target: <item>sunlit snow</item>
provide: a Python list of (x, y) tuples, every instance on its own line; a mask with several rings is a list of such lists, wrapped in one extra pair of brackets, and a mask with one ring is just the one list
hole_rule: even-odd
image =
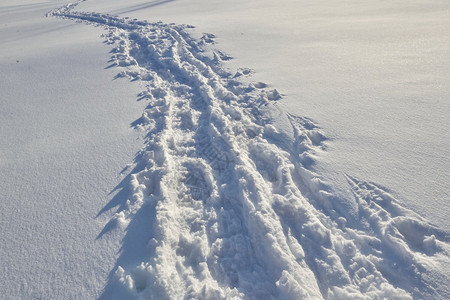
[(449, 107), (447, 77), (450, 73), (448, 32), (450, 5), (443, 1), (360, 2), (356, 1), (206, 1), (194, 0), (150, 1), (90, 0), (78, 1), (5, 1), (0, 5), (1, 49), (0, 168), (2, 279), (0, 293), (7, 299), (449, 299), (450, 249), (448, 194), (449, 141), (447, 137)]

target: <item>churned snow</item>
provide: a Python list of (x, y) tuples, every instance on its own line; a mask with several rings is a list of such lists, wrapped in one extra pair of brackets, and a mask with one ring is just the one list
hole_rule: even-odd
[(448, 72), (448, 40), (444, 40), (446, 2), (398, 1), (386, 5), (350, 2), (262, 1), (118, 1), (91, 0), (70, 3), (58, 1), (2, 4), (2, 83), (1, 132), (2, 277), (1, 292), (9, 298), (207, 299), (448, 299), (450, 294), (447, 284), (450, 270), (447, 193), (449, 139), (444, 139), (448, 122), (448, 83), (442, 79)]

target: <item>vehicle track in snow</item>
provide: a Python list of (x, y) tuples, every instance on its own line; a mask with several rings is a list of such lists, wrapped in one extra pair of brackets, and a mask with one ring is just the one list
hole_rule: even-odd
[[(234, 74), (227, 72), (222, 63), (231, 57), (213, 48), (214, 36), (207, 33), (198, 41), (187, 33), (192, 26), (134, 20), (96, 13), (73, 11), (75, 3), (50, 12), (49, 16), (62, 17), (104, 27), (106, 42), (113, 46), (111, 64), (122, 68), (118, 76), (141, 81), (147, 88), (139, 96), (149, 104), (134, 126), (145, 133), (145, 146), (136, 158), (135, 166), (128, 177), (131, 193), (110, 222), (127, 228), (126, 236), (146, 239), (148, 258), (128, 265), (118, 265), (108, 287), (121, 286), (128, 297), (143, 299), (183, 298), (220, 299), (238, 298), (249, 299), (374, 299), (445, 298), (449, 296), (444, 277), (441, 281), (434, 279), (440, 268), (449, 267), (449, 234), (430, 225), (416, 214), (404, 208), (385, 190), (373, 184), (346, 176), (356, 199), (341, 199), (313, 169), (317, 157), (325, 148), (325, 136), (315, 124), (307, 118), (284, 113), (275, 104), (281, 96), (276, 90), (269, 90), (264, 83), (244, 84), (240, 77), (250, 74), (248, 69), (239, 70)], [(137, 221), (142, 212), (152, 225), (148, 228), (138, 228)], [(280, 131), (273, 124), (276, 118), (292, 126), (289, 131)]]

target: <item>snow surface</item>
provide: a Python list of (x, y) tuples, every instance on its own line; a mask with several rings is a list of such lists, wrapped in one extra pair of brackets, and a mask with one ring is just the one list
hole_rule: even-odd
[[(414, 115), (416, 107), (387, 113), (387, 119), (399, 113), (400, 127), (389, 123), (368, 125), (371, 114), (385, 113), (383, 98), (360, 99), (369, 88), (377, 87), (390, 97), (413, 101), (427, 90), (421, 80), (399, 90), (385, 89), (392, 76), (401, 72), (366, 74), (366, 85), (349, 91), (348, 104), (338, 105), (328, 93), (343, 92), (348, 85), (330, 77), (337, 73), (325, 70), (345, 65), (313, 61), (338, 53), (331, 29), (328, 43), (315, 37), (336, 23), (335, 14), (343, 14), (337, 25), (349, 30), (357, 17), (370, 28), (361, 12), (370, 13), (369, 21), (406, 14), (407, 19), (422, 11), (423, 2), (414, 2), (399, 14), (403, 2), (394, 2), (384, 9), (347, 2), (348, 8), (337, 12), (326, 1), (304, 5), (305, 27), (286, 31), (292, 21), (279, 11), (281, 6), (297, 19), (300, 6), (291, 1), (275, 4), (268, 1), (232, 1), (228, 3), (193, 1), (97, 1), (76, 3), (52, 10), (58, 2), (1, 7), (0, 13), (7, 19), (2, 57), (2, 88), (1, 133), (2, 199), (2, 269), (5, 279), (0, 286), (4, 295), (21, 298), (177, 299), (181, 298), (320, 299), (449, 299), (449, 257), (448, 208), (445, 199), (447, 182), (441, 181), (421, 192), (433, 203), (439, 203), (441, 214), (413, 198), (408, 202), (396, 200), (397, 193), (420, 190), (401, 173), (400, 165), (410, 172), (415, 169), (401, 161), (408, 154), (407, 160), (424, 164), (448, 179), (448, 139), (441, 142), (434, 135), (446, 136), (448, 104), (443, 95), (449, 84), (438, 80), (449, 71), (443, 60), (446, 42), (436, 43), (436, 54), (424, 57), (438, 61), (421, 67), (441, 66), (425, 80), (437, 87), (429, 99), (440, 105), (430, 112), (430, 120), (420, 117), (421, 124), (434, 127), (418, 136), (433, 141), (424, 149), (403, 136), (410, 132), (407, 115)], [(357, 67), (375, 68), (361, 52), (361, 31), (356, 30), (351, 51), (344, 53), (357, 61), (342, 72), (344, 81), (362, 74), (353, 70)], [(401, 149), (418, 147), (412, 153), (380, 150), (386, 130), (398, 140)], [(426, 12), (434, 14), (435, 27), (443, 23), (444, 2), (436, 2)], [(381, 183), (398, 191), (393, 194), (379, 184), (356, 178), (372, 170)], [(300, 66), (292, 62), (292, 51), (306, 51), (307, 63)], [(412, 210), (414, 206), (422, 208), (442, 230)], [(318, 85), (309, 95), (302, 95), (301, 83)], [(310, 113), (324, 125), (322, 129), (304, 114), (310, 104)], [(379, 41), (378, 48), (386, 44), (383, 37), (366, 36), (368, 42)], [(252, 59), (231, 59), (232, 49), (244, 57), (247, 50)], [(352, 152), (364, 150), (375, 141), (379, 145), (368, 154)], [(398, 58), (395, 51), (385, 50), (386, 60)], [(243, 51), (231, 46), (233, 42), (240, 46), (251, 42)], [(244, 32), (264, 39), (243, 39)], [(356, 94), (365, 109), (354, 107)], [(319, 13), (319, 26), (308, 25)], [(337, 118), (331, 111), (352, 113)], [(421, 180), (431, 174), (427, 171), (416, 176)], [(345, 138), (351, 122), (352, 139)], [(103, 32), (104, 46), (96, 38)], [(106, 57), (107, 48), (111, 49), (109, 64)], [(267, 22), (270, 16), (281, 22)], [(281, 44), (285, 52), (275, 53)], [(290, 66), (298, 76), (289, 75)], [(138, 102), (132, 102), (138, 90)], [(292, 98), (304, 96), (305, 101)]]
[(450, 62), (448, 55), (450, 47), (450, 3), (446, 0), (397, 0), (393, 1), (323, 0), (319, 1), (291, 0), (226, 0), (126, 1), (95, 0), (82, 3), (79, 10), (100, 12), (145, 20), (194, 25), (198, 28), (193, 34), (214, 33), (219, 49), (235, 58), (226, 64), (231, 68), (248, 67), (256, 72), (250, 82), (262, 81), (276, 88), (286, 96), (280, 104), (286, 111), (293, 111), (317, 121), (327, 134), (330, 151), (321, 160), (324, 171), (333, 182), (346, 187), (342, 172), (351, 173), (389, 187), (401, 201), (440, 227), (450, 230), (450, 206), (440, 204), (450, 199), (448, 185), (450, 181), (450, 139), (446, 138), (450, 124), (449, 118)]
[(120, 235), (113, 239), (96, 239), (110, 216), (95, 216), (105, 205), (108, 195), (121, 180), (118, 175), (122, 168), (131, 161), (143, 143), (136, 139), (138, 134), (128, 125), (142, 113), (143, 106), (135, 101), (134, 96), (141, 90), (137, 85), (121, 80), (113, 80), (117, 70), (105, 69), (109, 48), (99, 40), (101, 29), (54, 18), (46, 18), (45, 14), (62, 2), (48, 3), (38, 1), (22, 6), (3, 6), (2, 0), (0, 11), (1, 26), (0, 71), (0, 263), (1, 272), (0, 299), (91, 299), (99, 296), (110, 271), (114, 266), (120, 246)]

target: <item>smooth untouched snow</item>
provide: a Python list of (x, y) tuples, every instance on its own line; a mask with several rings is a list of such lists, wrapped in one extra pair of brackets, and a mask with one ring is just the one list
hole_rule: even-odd
[(120, 181), (119, 172), (142, 146), (138, 133), (128, 125), (142, 112), (143, 104), (136, 103), (134, 96), (140, 90), (138, 85), (122, 80), (113, 80), (116, 70), (105, 70), (109, 48), (99, 40), (101, 29), (54, 18), (46, 18), (45, 14), (61, 4), (38, 1), (29, 5), (3, 6), (3, 0), (0, 5), (1, 35), (0, 60), (0, 299), (93, 299), (99, 296), (116, 259), (116, 254), (120, 248), (120, 235), (96, 239), (111, 215), (96, 216), (105, 205), (111, 191)]
[[(131, 124), (136, 133), (130, 134), (126, 121), (133, 110), (124, 110), (117, 99), (111, 107), (92, 107), (95, 113), (103, 109), (121, 121), (116, 124), (107, 121), (113, 116), (90, 115), (88, 101), (69, 110), (57, 109), (53, 119), (40, 120), (39, 129), (30, 132), (60, 136), (69, 126), (72, 139), (60, 151), (67, 151), (68, 163), (49, 167), (56, 173), (53, 188), (47, 178), (31, 199), (38, 201), (29, 209), (24, 202), (18, 203), (16, 218), (7, 210), (4, 225), (7, 244), (1, 248), (9, 260), (3, 266), (7, 279), (1, 286), (6, 295), (33, 298), (99, 297), (105, 299), (443, 299), (449, 299), (450, 235), (403, 205), (384, 187), (357, 177), (346, 169), (327, 172), (326, 156), (331, 143), (326, 133), (311, 120), (292, 111), (285, 112), (284, 95), (251, 70), (242, 66), (227, 70), (231, 57), (217, 47), (216, 37), (213, 33), (198, 34), (191, 25), (147, 21), (85, 10), (81, 2), (103, 5), (102, 1), (81, 1), (52, 10), (47, 16), (56, 24), (73, 24), (68, 19), (83, 23), (86, 28), (104, 28), (103, 41), (112, 48), (108, 75), (119, 67), (114, 83), (125, 87), (124, 77), (144, 88), (138, 95), (140, 106), (145, 105), (142, 116)], [(63, 161), (50, 150), (61, 146), (61, 137), (44, 143), (23, 133), (23, 141), (12, 142), (16, 146), (32, 141), (25, 153), (33, 156), (27, 162), (37, 165), (29, 167), (31, 184), (24, 189), (8, 188), (7, 193), (18, 190), (32, 195), (36, 176), (50, 173), (42, 169), (43, 164)], [(20, 227), (19, 234), (29, 233), (30, 237), (18, 236), (17, 242), (26, 242), (25, 256), (38, 249), (38, 261), (30, 261), (33, 269), (20, 281), (16, 277), (26, 273), (26, 269), (15, 270), (15, 265), (24, 255), (13, 254), (20, 246), (15, 243), (11, 223)], [(143, 136), (144, 146), (123, 170), (117, 169), (123, 176), (121, 183), (113, 180), (114, 166), (119, 166), (137, 143), (128, 140), (135, 135)], [(159, 6), (173, 1), (157, 1), (141, 3), (123, 8), (121, 1), (111, 1), (109, 8), (123, 14)], [(75, 71), (94, 70), (92, 61), (81, 60), (73, 54)], [(2, 165), (14, 170), (8, 163), (15, 160), (12, 147), (6, 148)], [(60, 206), (43, 201), (45, 194), (55, 190), (55, 200), (67, 199)], [(113, 142), (115, 134), (120, 136), (122, 158), (105, 148), (118, 146)], [(345, 184), (336, 185), (324, 176), (342, 172)], [(65, 105), (41, 99), (37, 110), (52, 110), (54, 105)], [(70, 126), (62, 121), (75, 119), (63, 115), (76, 112), (83, 119)], [(72, 186), (64, 193), (57, 192), (69, 176)], [(77, 37), (73, 51), (89, 53), (95, 50), (81, 48)], [(31, 225), (45, 228), (29, 230), (23, 227), (30, 212)], [(88, 160), (82, 152), (97, 146), (103, 147), (86, 155), (97, 155)], [(67, 247), (56, 246), (65, 230)], [(102, 205), (102, 198), (110, 191), (110, 203)], [(5, 193), (5, 198), (16, 200), (22, 197)], [(53, 294), (47, 279), (58, 286)], [(11, 78), (7, 91), (19, 79)], [(79, 23), (71, 32), (81, 34)], [(95, 201), (92, 205), (85, 200), (91, 195)], [(94, 90), (86, 90), (81, 95), (95, 94)], [(16, 8), (6, 7), (4, 11), (10, 14)], [(110, 273), (103, 291), (99, 288)], [(10, 96), (6, 108), (14, 107)], [(97, 214), (98, 223), (92, 224), (93, 215)], [(51, 127), (57, 119), (63, 125)], [(100, 131), (85, 134), (98, 126)], [(11, 186), (19, 182), (10, 177)], [(66, 49), (70, 45), (63, 43), (59, 47)], [(110, 219), (101, 231), (105, 218)], [(61, 229), (59, 223), (72, 228)], [(68, 195), (78, 189), (81, 193)], [(41, 254), (48, 250), (48, 258)], [(19, 214), (24, 207), (26, 215)]]

